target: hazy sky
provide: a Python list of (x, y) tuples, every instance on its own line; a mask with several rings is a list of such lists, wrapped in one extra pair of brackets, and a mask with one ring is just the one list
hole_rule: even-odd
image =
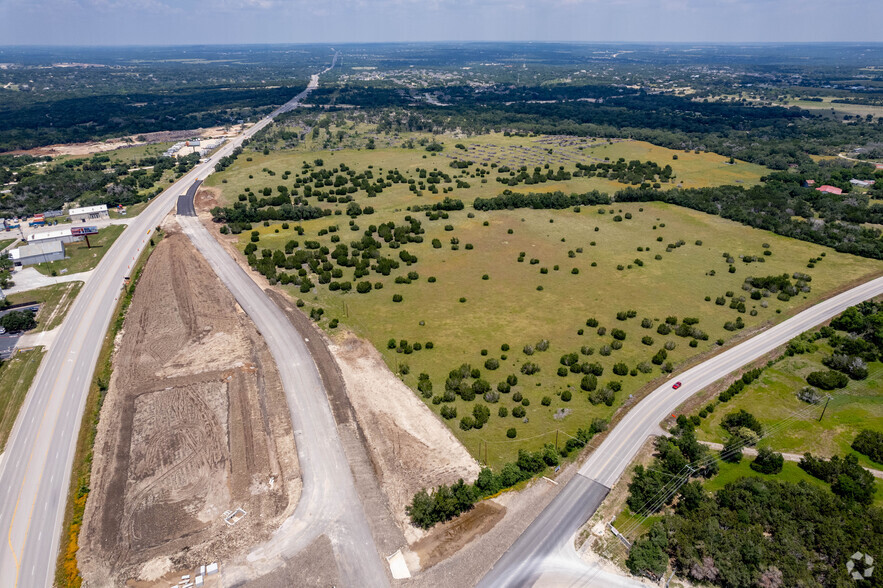
[(692, 41), (707, 42), (762, 41), (883, 41), (883, 0), (313, 0), (0, 0), (0, 44), (69, 44), (86, 45), (141, 44), (352, 42), (468, 40), (616, 41)]

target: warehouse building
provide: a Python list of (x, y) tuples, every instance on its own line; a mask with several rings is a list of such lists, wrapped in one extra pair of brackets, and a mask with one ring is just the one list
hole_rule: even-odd
[(61, 260), (65, 258), (64, 246), (62, 242), (58, 240), (54, 240), (26, 245), (10, 251), (10, 256), (14, 265), (23, 266)]
[(68, 214), (72, 222), (84, 222), (92, 220), (105, 219), (109, 217), (108, 210), (106, 204), (86, 207), (69, 209)]
[(89, 236), (98, 234), (97, 228), (93, 226), (75, 226), (69, 228), (31, 234), (26, 237), (29, 244), (53, 241), (57, 241), (65, 243), (80, 241)]

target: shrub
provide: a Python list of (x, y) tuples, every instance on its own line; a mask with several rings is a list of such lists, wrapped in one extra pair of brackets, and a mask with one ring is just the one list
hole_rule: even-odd
[(867, 456), (872, 460), (877, 463), (883, 464), (883, 433), (875, 431), (863, 429), (856, 437), (851, 446), (854, 450)]
[(450, 420), (457, 417), (457, 409), (453, 405), (446, 404), (441, 407), (440, 413), (443, 418), (447, 420)]
[(657, 333), (661, 335), (665, 336), (671, 333), (671, 328), (668, 324), (664, 323), (660, 323), (657, 328)]
[(459, 426), (462, 430), (467, 431), (475, 427), (475, 420), (470, 416), (463, 416), (460, 421)]
[(649, 336), (644, 336), (641, 341), (645, 345), (651, 346), (654, 342), (653, 338)]
[(508, 415), (508, 410), (505, 406), (501, 406), (498, 411), (498, 416), (501, 417), (507, 417)]
[(582, 379), (580, 385), (581, 389), (588, 392), (595, 390), (597, 387), (597, 377), (593, 374), (586, 374)]
[(514, 374), (510, 374), (507, 378), (506, 382), (511, 386), (513, 386), (517, 385), (518, 381), (518, 377)]
[(528, 344), (529, 345), (525, 345), (523, 349), (523, 353), (528, 356), (533, 355), (534, 351), (534, 347), (533, 346)]
[(520, 402), (523, 398), (521, 392), (515, 392), (513, 395), (512, 400), (515, 402)]
[[(506, 436), (511, 439), (512, 439), (516, 438), (517, 434), (516, 428), (512, 427), (512, 428), (507, 429)], [(501, 409), (501, 411), (506, 409)]]
[(526, 411), (524, 407), (522, 406), (517, 406), (512, 409), (512, 416), (516, 418), (522, 418), (526, 415)]
[(392, 338), (388, 340), (387, 347), (389, 349), (394, 349), (397, 347), (397, 343), (396, 339)]
[(357, 284), (356, 288), (357, 292), (362, 294), (367, 293), (372, 289), (372, 284), (368, 281), (362, 281)]
[(501, 393), (508, 393), (511, 391), (511, 387), (507, 382), (503, 381), (502, 381), (497, 384), (497, 391)]
[(525, 362), (521, 368), (521, 373), (527, 375), (532, 375), (537, 373), (540, 371), (540, 367), (536, 364), (531, 362)]
[(557, 370), (557, 375), (560, 377), (566, 377), (568, 374), (568, 369), (565, 367), (559, 367)]
[(569, 402), (570, 401), (572, 397), (572, 393), (568, 390), (564, 390), (561, 395), (561, 400), (565, 402)]
[(541, 401), (542, 406), (550, 406), (551, 402), (551, 397), (547, 396), (544, 396)]
[(620, 362), (613, 365), (613, 373), (620, 376), (624, 376), (628, 374), (629, 370), (626, 364)]
[(832, 390), (845, 387), (849, 383), (849, 378), (845, 375), (839, 372), (829, 370), (827, 371), (816, 371), (809, 374), (806, 379), (809, 384), (823, 390)]
[(392, 299), (393, 301), (397, 303), (402, 301), (403, 299), (402, 295), (398, 294), (395, 294)]
[(771, 449), (765, 447), (760, 449), (755, 459), (750, 465), (752, 470), (768, 475), (780, 473), (782, 469), (784, 460), (782, 454), (773, 452)]
[(626, 334), (623, 330), (614, 328), (611, 332), (612, 337), (618, 341), (622, 341), (626, 339)]
[(484, 364), (485, 368), (492, 371), (498, 369), (500, 364), (499, 365), (499, 360), (498, 360), (494, 358), (489, 358), (491, 359), (486, 360)]

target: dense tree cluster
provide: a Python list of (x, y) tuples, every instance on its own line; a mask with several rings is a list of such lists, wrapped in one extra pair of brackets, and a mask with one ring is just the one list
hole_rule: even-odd
[(843, 198), (781, 181), (769, 181), (747, 189), (740, 186), (724, 186), (708, 188), (660, 190), (648, 188), (626, 188), (615, 193), (616, 202), (640, 202), (655, 201), (666, 202), (720, 216), (750, 226), (767, 230), (786, 236), (831, 247), (842, 252), (883, 260), (883, 241), (880, 230), (866, 227), (863, 223), (883, 224), (883, 205), (869, 205), (866, 197)]
[(13, 310), (0, 317), (0, 326), (4, 327), (9, 332), (17, 332), (29, 330), (36, 327), (36, 323), (34, 313), (30, 311), (23, 311)]
[(544, 193), (529, 193), (525, 194), (505, 190), (501, 195), (491, 198), (474, 198), (473, 207), (477, 210), (499, 210), (521, 208), (544, 209), (564, 209), (584, 205), (609, 204), (611, 199), (605, 194), (597, 191), (593, 191), (581, 194), (573, 194), (567, 195), (559, 191)]
[[(179, 176), (188, 171), (199, 161), (198, 153), (177, 159), (165, 157), (146, 157), (132, 163), (114, 163), (108, 154), (97, 154), (88, 159), (72, 159), (39, 168), (33, 166), (17, 167), (10, 177), (15, 183), (0, 204), (0, 216), (20, 216), (60, 209), (68, 202), (77, 201), (83, 206), (106, 203), (110, 208), (120, 204), (125, 206), (141, 202), (162, 190), (157, 184), (167, 170), (172, 170)], [(25, 161), (35, 159), (26, 156)], [(144, 192), (156, 188), (151, 192)]]
[(649, 533), (636, 541), (626, 564), (636, 575), (648, 570), (661, 575), (670, 561), (678, 575), (691, 580), (723, 587), (830, 586), (851, 585), (846, 563), (855, 551), (870, 552), (875, 559), (880, 558), (879, 546), (883, 544), (883, 509), (867, 508), (805, 483), (798, 484), (748, 477), (732, 482), (711, 496), (700, 488), (692, 500), (683, 500), (684, 492), (673, 514), (656, 523)]
[(873, 475), (858, 464), (857, 457), (853, 454), (847, 455), (844, 459), (836, 455), (829, 460), (814, 457), (809, 453), (805, 453), (798, 465), (809, 474), (830, 484), (833, 492), (845, 500), (867, 506), (872, 504), (876, 490), (875, 479)]

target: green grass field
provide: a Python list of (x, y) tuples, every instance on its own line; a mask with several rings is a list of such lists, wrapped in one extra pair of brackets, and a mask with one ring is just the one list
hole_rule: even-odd
[(789, 357), (765, 370), (761, 377), (727, 403), (718, 405), (714, 412), (704, 419), (697, 431), (699, 439), (723, 443), (728, 437), (720, 422), (727, 414), (743, 409), (755, 415), (767, 429), (799, 412), (806, 414), (763, 441), (764, 445), (781, 452), (800, 454), (807, 452), (828, 458), (834, 455), (856, 454), (863, 465), (883, 470), (883, 464), (876, 464), (866, 457), (853, 451), (850, 446), (860, 429), (883, 430), (883, 364), (877, 362), (869, 364), (869, 377), (860, 381), (850, 381), (846, 389), (831, 391), (832, 398), (821, 422), (817, 421), (822, 411), (822, 405), (815, 410), (806, 410), (811, 406), (796, 398), (796, 392), (806, 385), (805, 377), (809, 372), (828, 369), (821, 364), (822, 358), (831, 354), (831, 348), (819, 341), (819, 350), (814, 353)]
[(11, 304), (35, 302), (41, 303), (40, 310), (36, 316), (37, 326), (32, 332), (46, 331), (53, 329), (62, 323), (68, 310), (83, 286), (83, 282), (76, 281), (57, 284), (20, 293), (9, 295), (8, 299)]
[[(716, 340), (735, 336), (723, 324), (741, 317), (748, 328), (783, 318), (797, 306), (810, 303), (848, 283), (883, 270), (883, 263), (838, 253), (830, 249), (782, 237), (702, 213), (660, 203), (581, 207), (581, 212), (524, 209), (487, 212), (473, 211), (470, 204), (475, 196), (494, 196), (507, 188), (490, 177), (485, 184), (469, 176), (470, 188), (417, 197), (399, 183), (368, 200), (362, 191), (354, 196), (361, 205), (371, 204), (377, 212), (351, 220), (343, 215), (302, 222), (303, 236), (277, 222), (252, 227), (260, 232), (259, 249), (282, 249), (288, 240), (314, 240), (334, 250), (333, 235), (348, 245), (370, 225), (391, 221), (404, 224), (408, 205), (438, 202), (445, 196), (463, 199), (467, 209), (448, 213), (449, 218), (430, 221), (423, 212), (412, 215), (423, 223), (423, 242), (401, 246), (419, 260), (383, 276), (374, 272), (362, 279), (384, 285), (365, 294), (332, 292), (324, 284), (305, 296), (289, 286), (290, 295), (325, 310), (325, 319), (335, 319), (370, 341), (382, 352), (393, 372), (409, 367), (403, 381), (416, 389), (418, 373), (429, 374), (435, 396), (443, 393), (448, 371), (468, 362), (493, 388), (509, 374), (518, 374), (518, 384), (497, 403), (488, 404), (492, 417), (482, 429), (462, 431), (457, 424), (478, 403), (456, 399), (457, 417), (446, 422), (469, 450), (495, 467), (514, 459), (519, 448), (536, 449), (560, 436), (561, 442), (597, 417), (609, 418), (628, 396), (662, 373), (657, 365), (647, 374), (616, 376), (611, 371), (619, 361), (631, 370), (652, 357), (668, 340), (675, 345), (666, 359), (677, 365), (699, 353), (716, 349)], [(229, 203), (248, 185), (254, 191), (281, 184), (283, 171), (300, 172), (302, 163), (322, 156), (327, 167), (344, 163), (358, 171), (373, 165), (376, 177), (395, 166), (401, 171), (434, 166), (456, 177), (446, 158), (422, 157), (426, 151), (400, 148), (323, 153), (273, 152), (269, 155), (245, 154), (230, 168), (209, 178)], [(719, 155), (678, 153), (634, 141), (592, 147), (616, 157), (647, 158), (672, 165), (684, 185), (711, 185), (724, 172), (743, 174), (743, 183), (756, 182), (764, 168), (741, 163), (731, 167)], [(745, 277), (805, 272), (812, 276), (812, 291), (783, 302), (774, 297), (745, 301), (746, 313), (715, 304), (715, 299), (730, 292), (738, 298)], [(605, 369), (598, 383), (621, 381), (623, 387), (612, 406), (590, 404), (580, 386), (581, 374), (556, 375), (561, 354), (577, 352), (580, 362), (599, 362)], [(696, 317), (709, 338), (690, 348), (688, 338), (658, 335), (657, 326), (669, 316)], [(602, 178), (579, 178), (572, 181), (513, 187), (515, 191), (618, 189), (624, 185)], [(435, 346), (408, 354), (386, 349), (390, 338)], [(601, 348), (612, 343), (614, 327), (626, 333), (621, 349), (603, 357)], [(511, 417), (516, 391), (529, 401), (526, 419)], [(532, 141), (539, 138), (505, 138), (498, 135), (468, 139), (464, 143)], [(522, 347), (548, 338), (550, 350), (526, 356)], [(519, 371), (526, 360), (538, 364), (541, 372), (527, 377)], [(410, 271), (420, 274), (411, 284), (394, 283)], [(636, 317), (617, 321), (616, 312), (636, 310)], [(606, 334), (585, 326), (589, 318), (596, 318)], [(485, 369), (484, 362), (494, 357), (501, 363), (498, 370)], [(744, 263), (739, 256), (760, 256), (766, 263)], [(724, 253), (735, 257), (735, 273), (729, 273)], [(383, 246), (379, 254), (398, 259), (398, 252)], [(824, 254), (825, 258), (810, 270), (806, 261)], [(247, 231), (240, 236), (240, 249), (251, 240)], [(342, 280), (353, 280), (353, 269), (345, 268)], [(510, 426), (517, 429), (514, 441), (505, 436)], [(342, 210), (347, 205), (323, 203), (318, 205)], [(459, 239), (459, 249), (452, 251), (451, 238)], [(337, 232), (317, 234), (333, 224)], [(499, 407), (505, 407), (510, 416), (498, 416)], [(643, 318), (650, 319), (650, 329), (640, 326)], [(425, 400), (436, 413), (442, 406)], [(582, 346), (592, 350), (592, 355), (581, 355)], [(432, 247), (433, 238), (441, 241), (441, 248)], [(455, 141), (445, 139), (447, 153)], [(772, 255), (762, 256), (766, 244)], [(649, 335), (651, 345), (641, 343)]]
[(0, 251), (19, 240), (16, 238), (11, 238), (13, 239), (8, 239), (0, 240)]
[(31, 350), (20, 352), (0, 365), (0, 453), (4, 450), (18, 413), (42, 359), (44, 351), (42, 347), (38, 347)]
[(65, 244), (65, 252), (66, 258), (62, 260), (38, 264), (33, 267), (42, 274), (49, 275), (54, 271), (61, 275), (64, 269), (69, 274), (87, 271), (96, 267), (103, 257), (126, 227), (122, 225), (110, 225), (99, 230), (99, 235), (90, 237), (91, 248), (86, 245), (86, 240)]

